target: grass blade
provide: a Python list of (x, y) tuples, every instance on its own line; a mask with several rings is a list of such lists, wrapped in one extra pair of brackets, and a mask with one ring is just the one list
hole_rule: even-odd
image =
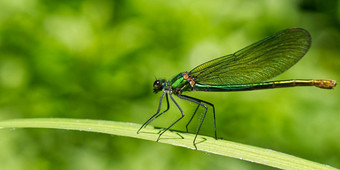
[[(329, 166), (310, 161), (290, 155), (267, 149), (247, 145), (224, 140), (216, 140), (211, 137), (199, 135), (197, 139), (198, 145), (197, 143), (198, 150), (211, 153), (236, 158), (269, 166), (284, 169), (336, 169)], [(153, 141), (155, 142), (161, 129), (157, 129), (150, 126), (144, 129), (140, 134), (136, 134), (136, 132), (141, 125), (140, 124), (121, 122), (97, 120), (83, 120), (73, 119), (51, 118), (36, 118), (32, 119), (19, 119), (0, 121), (0, 128), (46, 128), (70, 130), (76, 130), (101, 133), (109, 134), (113, 135), (130, 137)], [(159, 142), (187, 148), (194, 149), (192, 141), (195, 135), (188, 133), (169, 131), (167, 131), (161, 138)]]

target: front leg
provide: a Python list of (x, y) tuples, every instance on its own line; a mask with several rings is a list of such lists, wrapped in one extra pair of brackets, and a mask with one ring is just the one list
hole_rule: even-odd
[(157, 143), (158, 142), (161, 136), (162, 135), (174, 125), (184, 117), (185, 115), (183, 111), (179, 105), (177, 103), (172, 96), (172, 94), (169, 94), (170, 97), (172, 101), (173, 101), (180, 111), (182, 116), (174, 122), (168, 127), (160, 133), (160, 134), (157, 139)]

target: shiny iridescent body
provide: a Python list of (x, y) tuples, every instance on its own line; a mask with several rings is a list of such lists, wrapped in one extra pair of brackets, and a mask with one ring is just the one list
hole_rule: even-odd
[[(203, 100), (181, 94), (187, 91), (210, 91), (214, 92), (229, 91), (243, 91), (286, 87), (305, 86), (314, 86), (325, 89), (331, 89), (337, 85), (336, 81), (332, 80), (324, 80), (302, 79), (290, 80), (264, 81), (274, 77), (282, 73), (291, 67), (303, 57), (310, 47), (311, 42), (311, 38), (308, 32), (301, 28), (292, 28), (284, 30), (251, 45), (235, 53), (209, 61), (198, 66), (189, 72), (183, 72), (174, 77), (171, 81), (161, 80), (156, 80), (153, 85), (154, 94), (163, 90), (157, 112), (143, 124), (137, 133), (162, 114), (168, 111), (169, 107), (169, 96), (181, 112), (181, 117), (174, 122), (167, 128), (161, 132), (157, 140), (158, 141), (162, 134), (183, 118), (185, 114), (172, 96), (174, 94), (180, 98), (197, 104), (197, 108), (186, 126), (188, 132), (188, 126), (198, 110), (199, 106), (205, 107), (205, 111), (198, 127), (196, 131), (196, 135), (193, 141), (193, 145), (197, 150), (196, 139), (202, 125), (208, 109), (207, 105), (211, 106), (214, 120), (215, 132), (215, 137), (217, 140), (215, 113), (215, 109), (213, 104)], [(164, 95), (166, 95), (167, 107), (163, 112), (160, 112), (162, 102)]]

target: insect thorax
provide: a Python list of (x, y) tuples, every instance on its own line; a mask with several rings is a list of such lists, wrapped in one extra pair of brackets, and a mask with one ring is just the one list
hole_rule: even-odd
[(194, 79), (189, 76), (187, 72), (184, 72), (179, 74), (172, 79), (170, 83), (171, 83), (172, 93), (176, 94), (178, 95), (182, 93), (180, 92), (187, 91), (191, 91), (194, 84)]

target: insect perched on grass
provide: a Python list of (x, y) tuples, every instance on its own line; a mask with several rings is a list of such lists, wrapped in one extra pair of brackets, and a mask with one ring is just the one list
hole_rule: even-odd
[[(264, 89), (288, 87), (301, 86), (314, 86), (325, 89), (331, 89), (337, 85), (336, 81), (332, 80), (323, 80), (303, 79), (289, 80), (265, 81), (282, 73), (291, 67), (303, 57), (310, 47), (311, 43), (311, 37), (307, 30), (300, 28), (290, 28), (277, 33), (253, 44), (232, 54), (217, 58), (202, 64), (190, 71), (180, 73), (169, 81), (163, 79), (155, 81), (153, 85), (153, 93), (163, 91), (160, 100), (157, 112), (145, 122), (137, 132), (138, 134), (141, 129), (169, 110), (169, 96), (178, 108), (182, 116), (159, 134), (157, 142), (162, 135), (185, 116), (184, 112), (174, 99), (173, 94), (180, 98), (197, 104), (197, 107), (186, 127), (188, 126), (200, 106), (205, 108), (204, 114), (196, 131), (196, 135), (193, 141), (193, 145), (197, 150), (196, 139), (206, 115), (208, 108), (207, 104), (212, 107), (214, 123), (215, 139), (217, 139), (215, 113), (215, 109), (213, 103), (181, 94), (187, 91), (212, 91), (216, 92), (231, 91), (242, 91)], [(162, 101), (165, 94), (168, 107), (162, 112), (160, 112)]]

